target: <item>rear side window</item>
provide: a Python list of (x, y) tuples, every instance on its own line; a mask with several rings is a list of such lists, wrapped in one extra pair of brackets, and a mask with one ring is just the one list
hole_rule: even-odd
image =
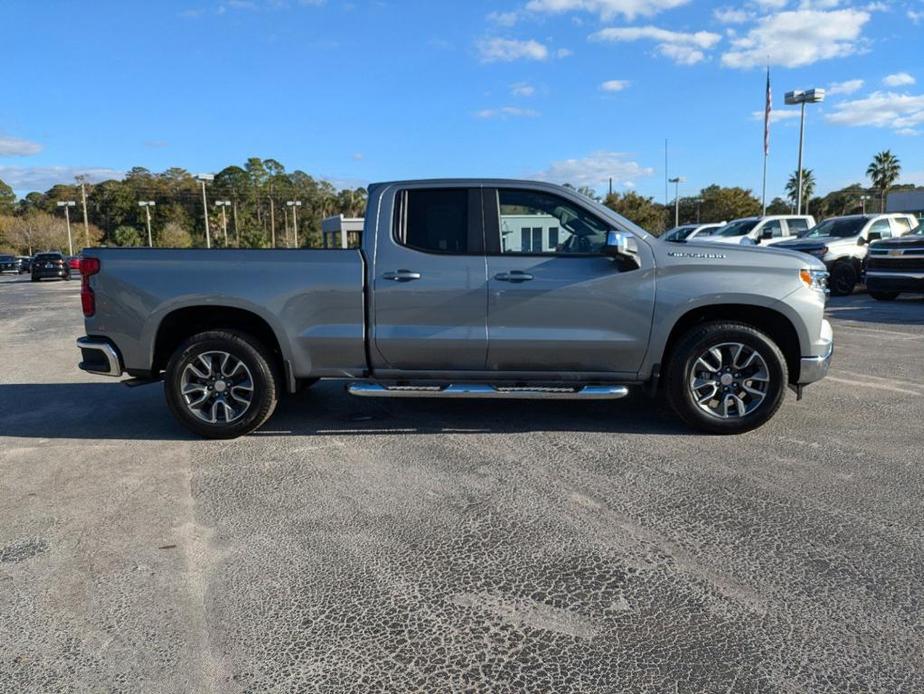
[(905, 234), (911, 230), (912, 226), (908, 218), (900, 217), (894, 217), (893, 220), (896, 226), (899, 235)]
[(786, 221), (792, 235), (800, 235), (808, 230), (808, 222), (804, 219), (790, 219)]
[(396, 240), (403, 245), (426, 252), (453, 254), (480, 253), (481, 238), (480, 215), (472, 213), (480, 210), (480, 193), (464, 188), (447, 189), (424, 189), (399, 191), (396, 197), (394, 221), (394, 232)]

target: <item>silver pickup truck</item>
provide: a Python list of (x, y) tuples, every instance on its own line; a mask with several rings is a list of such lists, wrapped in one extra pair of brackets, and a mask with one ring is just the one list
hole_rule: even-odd
[(85, 372), (163, 381), (167, 404), (178, 420), (197, 435), (229, 439), (256, 430), (273, 414), (278, 398), (322, 379), (343, 379), (352, 395), (371, 397), (616, 399), (634, 387), (665, 395), (678, 415), (691, 426), (712, 433), (740, 433), (763, 425), (779, 409), (788, 386), (801, 395), (802, 386), (825, 377), (833, 350), (833, 332), (824, 317), (827, 275), (822, 264), (809, 256), (767, 248), (660, 241), (614, 212), (569, 189), (538, 182), (478, 179), (393, 182), (371, 185), (361, 250), (250, 250), (90, 249), (83, 252), (81, 293), (87, 336), (78, 340)]

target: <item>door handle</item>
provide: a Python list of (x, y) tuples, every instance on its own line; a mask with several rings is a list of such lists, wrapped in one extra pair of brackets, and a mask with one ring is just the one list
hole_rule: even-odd
[(498, 273), (494, 278), (499, 281), (501, 281), (517, 283), (529, 281), (534, 279), (533, 275), (529, 273), (517, 270), (506, 273)]
[(421, 274), (417, 272), (402, 269), (394, 272), (389, 272), (383, 274), (383, 279), (401, 282), (411, 281), (421, 279)]

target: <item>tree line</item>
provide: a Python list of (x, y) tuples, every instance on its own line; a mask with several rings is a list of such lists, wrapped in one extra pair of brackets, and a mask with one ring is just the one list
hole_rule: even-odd
[[(94, 184), (78, 179), (72, 184), (58, 184), (45, 192), (30, 192), (21, 200), (0, 180), (0, 247), (31, 254), (44, 249), (68, 249), (66, 222), (58, 202), (76, 202), (69, 210), (75, 252), (86, 245), (147, 246), (147, 212), (150, 212), (152, 244), (161, 247), (199, 247), (207, 245), (201, 182), (183, 168), (170, 168), (158, 174), (141, 167), (134, 167), (120, 180), (109, 180)], [(288, 172), (278, 160), (251, 157), (241, 166), (227, 166), (206, 183), (210, 245), (256, 248), (295, 246), (314, 247), (321, 245), (321, 219), (331, 215), (362, 216), (366, 205), (366, 191), (363, 187), (338, 189), (326, 180), (317, 179), (300, 170)], [(301, 203), (294, 212), (288, 201)], [(84, 198), (88, 225), (84, 227)], [(147, 209), (138, 202), (154, 202)]]
[[(200, 247), (206, 245), (201, 183), (185, 169), (170, 168), (160, 174), (135, 166), (121, 179), (92, 184), (77, 179), (73, 184), (59, 184), (44, 192), (31, 192), (19, 201), (10, 188), (0, 180), (0, 249), (30, 255), (40, 250), (68, 248), (66, 221), (57, 203), (71, 201), (77, 204), (69, 209), (75, 252), (86, 245), (147, 246), (147, 211), (137, 203), (150, 202), (152, 244), (161, 247)], [(332, 184), (297, 170), (290, 173), (276, 160), (250, 157), (243, 166), (224, 167), (206, 187), (211, 245), (256, 248), (295, 246), (320, 247), (322, 218), (338, 214), (360, 218), (364, 214), (367, 193), (363, 187), (337, 190)], [(884, 209), (889, 191), (915, 188), (909, 185), (895, 185), (901, 171), (900, 161), (889, 150), (877, 154), (867, 170), (872, 186), (857, 183), (822, 197), (813, 197), (816, 185), (813, 170), (803, 170), (803, 199), (815, 219)], [(750, 189), (709, 185), (696, 195), (679, 198), (680, 223), (719, 222), (762, 214), (762, 204)], [(661, 204), (633, 191), (599, 197), (592, 188), (578, 189), (654, 234), (660, 234), (674, 223), (674, 204)], [(793, 173), (786, 187), (787, 198), (775, 197), (768, 205), (767, 214), (791, 214), (798, 194), (798, 173)], [(292, 213), (289, 201), (302, 202)], [(87, 227), (83, 222), (85, 195)], [(228, 202), (226, 207), (215, 206), (216, 202)]]

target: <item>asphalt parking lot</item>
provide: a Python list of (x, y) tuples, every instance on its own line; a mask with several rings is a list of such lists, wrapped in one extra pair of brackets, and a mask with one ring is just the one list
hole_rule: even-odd
[(694, 435), (642, 395), (614, 403), (373, 401), (351, 399), (333, 382), (286, 400), (262, 431), (241, 440), (216, 442), (193, 439), (169, 417), (159, 384), (131, 389), (78, 371), (74, 340), (82, 331), (77, 282), (31, 282), (7, 275), (0, 279), (0, 601), (0, 691), (346, 691), (889, 692), (924, 690), (924, 297), (880, 305), (863, 294), (830, 302), (838, 349), (829, 379), (809, 388), (802, 403), (790, 395), (780, 414), (765, 428), (739, 438)]

